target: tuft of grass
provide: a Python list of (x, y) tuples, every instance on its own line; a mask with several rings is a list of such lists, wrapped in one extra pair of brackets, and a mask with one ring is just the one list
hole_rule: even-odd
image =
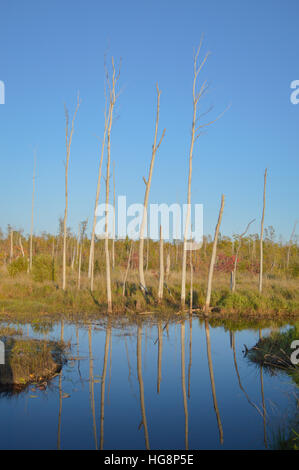
[(31, 382), (42, 382), (51, 378), (61, 369), (64, 359), (63, 352), (65, 348), (65, 343), (41, 340), (25, 339), (19, 339), (10, 337), (5, 339), (5, 364), (1, 365), (0, 384), (0, 390), (6, 390), (17, 391), (22, 389)]

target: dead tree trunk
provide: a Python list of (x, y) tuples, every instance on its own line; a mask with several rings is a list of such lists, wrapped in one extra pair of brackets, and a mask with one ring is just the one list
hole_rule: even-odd
[(22, 257), (25, 257), (25, 255), (22, 243), (21, 234), (19, 237), (19, 243), (22, 255)]
[(205, 81), (203, 84), (199, 92), (196, 92), (197, 78), (208, 57), (209, 53), (207, 53), (199, 66), (198, 65), (198, 58), (202, 44), (202, 40), (194, 58), (193, 97), (193, 115), (191, 133), (191, 138), (189, 154), (189, 168), (188, 179), (187, 202), (187, 206), (186, 223), (184, 233), (184, 243), (183, 250), (182, 269), (181, 292), (181, 306), (183, 311), (185, 306), (186, 288), (186, 270), (187, 248), (191, 211), (191, 190), (192, 168), (193, 151), (195, 142), (199, 136), (203, 124), (197, 127), (197, 106), (200, 99), (207, 87)]
[(145, 226), (147, 222), (147, 211), (149, 194), (151, 183), (154, 164), (156, 153), (164, 137), (165, 133), (165, 129), (164, 129), (160, 140), (157, 145), (157, 138), (159, 118), (160, 98), (161, 93), (157, 85), (156, 87), (157, 91), (157, 105), (156, 120), (154, 138), (154, 142), (152, 148), (152, 155), (149, 174), (147, 182), (143, 176), (143, 180), (146, 186), (144, 201), (143, 215), (140, 227), (139, 255), (139, 270), (140, 286), (142, 291), (146, 294), (146, 285), (144, 275), (144, 261), (143, 257), (144, 245), (144, 232)]
[(79, 233), (78, 237), (79, 241), (79, 251), (78, 270), (78, 285), (77, 283), (78, 289), (80, 289), (81, 279), (81, 274), (82, 254), (82, 248), (84, 237), (84, 236), (88, 221), (86, 220), (87, 221), (82, 221), (79, 225)]
[(165, 281), (169, 281), (168, 280), (170, 273), (170, 253), (168, 252), (167, 254), (166, 263), (165, 280)]
[(119, 72), (116, 77), (116, 72), (114, 63), (114, 59), (112, 57), (112, 81), (110, 86), (108, 72), (107, 73), (107, 80), (109, 87), (110, 91), (109, 96), (109, 108), (110, 110), (108, 127), (107, 132), (107, 155), (106, 178), (106, 203), (105, 226), (105, 248), (106, 270), (106, 278), (107, 298), (107, 302), (108, 314), (112, 313), (112, 305), (111, 282), (110, 264), (109, 245), (108, 220), (109, 210), (109, 191), (110, 173), (111, 151), (111, 130), (113, 118), (113, 112), (116, 100), (116, 85), (119, 78)]
[(262, 293), (263, 277), (263, 242), (264, 222), (265, 211), (266, 195), (266, 187), (267, 173), (267, 169), (265, 170), (264, 179), (264, 183), (263, 204), (263, 209), (261, 223), (260, 247), (260, 263), (259, 284), (259, 292)]
[(99, 166), (96, 194), (94, 212), (92, 229), (91, 236), (91, 240), (89, 257), (89, 261), (88, 276), (91, 280), (91, 286), (90, 284), (91, 292), (93, 289), (93, 281), (94, 259), (94, 250), (95, 236), (96, 218), (96, 214), (98, 203), (99, 198), (101, 181), (102, 167), (106, 138), (108, 128), (108, 124), (110, 117), (111, 106), (109, 106), (109, 110), (107, 114), (107, 96), (106, 98), (106, 102), (104, 115), (105, 117), (104, 132), (101, 149), (101, 154)]
[(33, 254), (32, 250), (33, 246), (33, 230), (34, 210), (34, 204), (35, 184), (35, 180), (36, 160), (36, 152), (34, 152), (34, 159), (33, 178), (32, 197), (32, 202), (31, 221), (30, 241), (29, 261), (29, 271), (33, 270), (32, 269), (32, 262)]
[(80, 103), (79, 98), (79, 93), (78, 95), (76, 108), (73, 117), (70, 132), (69, 131), (69, 115), (67, 109), (65, 105), (66, 130), (66, 151), (65, 174), (65, 207), (63, 223), (63, 262), (62, 285), (62, 289), (65, 290), (66, 286), (66, 248), (67, 228), (66, 224), (67, 224), (68, 197), (68, 170), (71, 144), (74, 130), (74, 124), (76, 115), (79, 108)]
[(193, 304), (193, 255), (192, 257), (193, 252), (194, 251), (190, 250), (190, 314), (192, 314)]
[(164, 277), (164, 261), (163, 244), (163, 240), (162, 227), (160, 224), (160, 248), (159, 252), (160, 260), (160, 273), (159, 282), (158, 297), (158, 301), (161, 302), (163, 298)]
[(287, 257), (286, 267), (287, 269), (289, 268), (290, 254), (292, 242), (295, 232), (298, 221), (295, 221), (288, 246)]
[(131, 243), (129, 254), (127, 265), (127, 266), (123, 283), (123, 296), (125, 296), (125, 290), (127, 278), (130, 266), (132, 252), (133, 246), (133, 240)]
[(14, 230), (10, 229), (10, 263), (12, 262), (13, 258), (13, 231)]
[(221, 200), (221, 205), (218, 220), (215, 231), (212, 253), (209, 270), (207, 292), (205, 305), (204, 310), (206, 315), (208, 315), (210, 308), (210, 304), (211, 294), (213, 275), (214, 271), (214, 267), (216, 259), (217, 246), (218, 240), (219, 231), (221, 223), (224, 206), (224, 204), (225, 198), (223, 194)]

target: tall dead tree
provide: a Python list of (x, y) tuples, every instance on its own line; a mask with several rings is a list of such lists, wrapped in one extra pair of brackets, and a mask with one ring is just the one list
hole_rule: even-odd
[(74, 130), (74, 124), (77, 113), (80, 105), (79, 95), (78, 93), (77, 103), (73, 117), (70, 130), (69, 129), (69, 116), (68, 111), (65, 104), (66, 133), (66, 151), (65, 174), (65, 207), (63, 223), (63, 262), (62, 283), (62, 289), (65, 290), (66, 286), (66, 250), (67, 228), (67, 222), (68, 200), (68, 170), (71, 144)]
[(78, 289), (80, 289), (81, 279), (81, 271), (82, 259), (82, 255), (83, 243), (88, 220), (84, 220), (86, 221), (82, 221), (79, 225), (79, 236), (78, 234), (79, 243), (78, 252), (79, 250), (78, 267), (78, 280), (77, 285)]
[(94, 210), (93, 223), (92, 227), (90, 248), (89, 259), (88, 277), (92, 280), (90, 286), (92, 292), (93, 289), (93, 282), (94, 260), (94, 248), (95, 238), (96, 218), (96, 214), (99, 198), (101, 182), (102, 168), (103, 159), (106, 141), (106, 138), (110, 116), (111, 107), (109, 102), (109, 108), (107, 112), (107, 95), (105, 91), (105, 97), (106, 99), (105, 104), (104, 119), (105, 117), (104, 126), (104, 131), (101, 148), (101, 153), (99, 167), (97, 185), (95, 203)]
[(112, 72), (111, 85), (109, 79), (108, 71), (106, 71), (107, 77), (107, 81), (109, 89), (109, 119), (107, 131), (107, 155), (106, 178), (106, 193), (105, 228), (105, 248), (106, 270), (107, 303), (108, 313), (112, 313), (112, 305), (111, 282), (110, 264), (109, 245), (108, 220), (109, 212), (109, 191), (110, 173), (111, 151), (111, 130), (113, 119), (113, 113), (116, 101), (116, 86), (119, 79), (120, 68), (117, 75), (116, 72), (113, 56), (112, 58)]
[(199, 125), (198, 124), (197, 110), (198, 102), (205, 92), (207, 88), (207, 82), (204, 81), (198, 93), (196, 92), (197, 84), (197, 78), (209, 55), (209, 51), (204, 57), (204, 58), (198, 66), (198, 59), (202, 44), (202, 39), (200, 44), (196, 53), (195, 53), (193, 66), (194, 70), (193, 87), (193, 115), (191, 133), (191, 138), (189, 154), (188, 188), (187, 193), (187, 210), (184, 234), (184, 241), (182, 263), (181, 297), (181, 305), (183, 310), (185, 306), (186, 288), (186, 275), (187, 245), (188, 241), (191, 210), (191, 191), (192, 169), (192, 165), (194, 146), (195, 143), (201, 133), (201, 129), (211, 123)]
[(140, 286), (142, 291), (146, 294), (146, 285), (144, 275), (144, 258), (143, 254), (144, 250), (144, 232), (147, 221), (147, 211), (149, 195), (155, 158), (158, 149), (164, 137), (165, 133), (165, 128), (163, 131), (162, 135), (158, 144), (157, 143), (158, 126), (159, 120), (160, 100), (160, 96), (161, 92), (156, 84), (157, 96), (157, 103), (156, 120), (154, 138), (154, 142), (152, 148), (152, 155), (148, 178), (147, 182), (144, 176), (143, 180), (146, 186), (144, 201), (144, 205), (142, 219), (140, 227), (139, 255), (139, 272)]
[(32, 269), (33, 248), (33, 231), (34, 211), (34, 205), (35, 185), (35, 181), (36, 161), (36, 151), (34, 151), (34, 159), (33, 178), (32, 197), (32, 201), (31, 220), (30, 241), (29, 260), (29, 271), (33, 270)]
[(264, 178), (264, 182), (263, 203), (263, 209), (261, 223), (260, 245), (260, 263), (259, 284), (259, 292), (262, 293), (263, 277), (263, 243), (264, 223), (265, 210), (266, 198), (266, 190), (267, 172), (267, 168), (265, 169)]
[(214, 269), (216, 258), (217, 247), (219, 232), (220, 227), (223, 213), (225, 198), (223, 194), (221, 200), (221, 205), (218, 220), (215, 231), (214, 239), (213, 244), (212, 253), (209, 270), (207, 290), (206, 299), (204, 310), (206, 315), (208, 315), (210, 308), (210, 302), (211, 296), (212, 284)]

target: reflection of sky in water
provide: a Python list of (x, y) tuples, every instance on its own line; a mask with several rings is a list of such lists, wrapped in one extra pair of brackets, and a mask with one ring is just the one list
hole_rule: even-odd
[[(144, 324), (142, 328), (142, 378), (137, 369), (137, 326), (128, 327), (126, 336), (120, 329), (112, 329), (112, 355), (107, 358), (105, 383), (103, 439), (105, 449), (134, 449), (145, 448), (147, 427), (149, 447), (153, 449), (184, 449), (187, 441), (190, 449), (264, 449), (265, 435), (263, 413), (262, 384), (267, 415), (266, 439), (269, 444), (279, 426), (283, 426), (295, 407), (295, 400), (291, 397), (295, 389), (285, 374), (272, 376), (264, 371), (261, 378), (260, 368), (243, 357), (244, 344), (249, 348), (258, 342), (259, 331), (246, 330), (235, 333), (236, 362), (241, 383), (241, 387), (237, 376), (230, 334), (221, 327), (209, 328), (213, 371), (215, 382), (216, 406), (219, 411), (218, 421), (215, 413), (207, 353), (205, 326), (193, 317), (192, 326), (192, 360), (190, 364), (190, 323), (186, 320), (184, 337), (185, 351), (185, 389), (182, 384), (181, 343), (181, 324), (170, 325), (163, 331), (160, 390), (158, 395), (158, 326)], [(70, 361), (63, 369), (62, 377), (56, 377), (45, 392), (28, 390), (17, 396), (0, 399), (1, 431), (0, 449), (57, 448), (59, 439), (61, 448), (73, 448), (92, 449), (100, 446), (101, 414), (101, 377), (103, 370), (106, 330), (99, 325), (89, 331), (87, 326), (76, 331), (76, 326), (64, 324), (64, 340), (71, 340), (73, 357), (77, 357), (77, 332), (79, 339), (79, 360)], [(60, 339), (61, 329), (57, 324), (45, 337)], [(186, 416), (184, 404), (184, 392), (187, 405), (188, 436), (186, 436)], [(223, 429), (223, 445), (220, 444), (219, 421)], [(89, 361), (90, 339), (92, 346), (92, 357)], [(43, 333), (34, 333), (35, 337), (44, 337)], [(88, 378), (93, 375), (93, 386)], [(142, 411), (141, 402), (144, 397), (144, 407)], [(141, 423), (146, 419), (146, 427)], [(144, 394), (140, 393), (143, 384)], [(25, 325), (24, 334), (28, 331)]]

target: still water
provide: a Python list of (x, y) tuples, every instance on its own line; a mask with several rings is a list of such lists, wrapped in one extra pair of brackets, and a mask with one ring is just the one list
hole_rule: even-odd
[(138, 325), (118, 326), (96, 322), (82, 326), (58, 323), (48, 332), (37, 332), (24, 325), (24, 334), (31, 337), (70, 340), (70, 350), (67, 364), (63, 367), (62, 372), (49, 383), (45, 390), (39, 390), (33, 385), (20, 394), (11, 396), (0, 395), (0, 449), (230, 449), (260, 449), (271, 448), (279, 430), (283, 430), (295, 412), (295, 388), (288, 376), (282, 373), (272, 375), (249, 361), (244, 354), (245, 345), (249, 348), (256, 344), (260, 335), (266, 335), (270, 330), (251, 329), (231, 332), (223, 326), (214, 327), (194, 317), (185, 321), (151, 323), (143, 322)]

